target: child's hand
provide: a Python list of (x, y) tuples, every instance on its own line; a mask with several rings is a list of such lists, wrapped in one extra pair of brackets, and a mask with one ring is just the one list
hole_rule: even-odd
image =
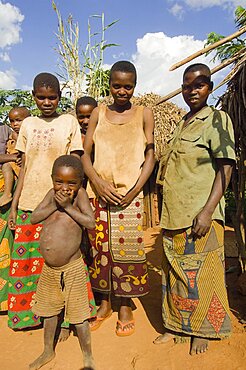
[(64, 208), (64, 209), (72, 204), (73, 196), (74, 195), (73, 192), (69, 196), (69, 194), (62, 192), (64, 191), (59, 190), (59, 191), (55, 193), (54, 198), (56, 202), (60, 207)]
[(8, 226), (10, 230), (15, 230), (16, 226), (17, 211), (15, 209), (11, 209), (9, 214), (8, 221)]
[(20, 167), (21, 167), (22, 161), (22, 155), (21, 154), (17, 154), (17, 156), (15, 160), (16, 164)]
[(198, 237), (199, 238), (205, 236), (208, 231), (209, 231), (212, 221), (212, 217), (211, 213), (206, 211), (206, 209), (203, 209), (195, 218), (193, 222), (192, 231), (193, 236), (196, 238)]
[(122, 195), (118, 193), (114, 186), (110, 183), (102, 179), (99, 179), (96, 184), (94, 184), (96, 188), (96, 190), (99, 196), (103, 201), (107, 203), (111, 203), (115, 205), (118, 205), (120, 202), (122, 198)]

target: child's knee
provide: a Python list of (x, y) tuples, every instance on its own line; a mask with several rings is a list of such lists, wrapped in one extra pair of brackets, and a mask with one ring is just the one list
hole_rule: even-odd
[(4, 163), (2, 166), (2, 172), (4, 173), (12, 171), (12, 167), (11, 167), (10, 163)]

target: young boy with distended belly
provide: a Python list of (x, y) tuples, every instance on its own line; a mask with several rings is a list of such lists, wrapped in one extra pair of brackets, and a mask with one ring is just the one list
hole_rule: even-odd
[(81, 187), (83, 176), (82, 164), (78, 158), (68, 155), (63, 155), (54, 162), (52, 174), (53, 187), (33, 212), (30, 220), (34, 224), (44, 221), (43, 227), (40, 238), (40, 251), (45, 261), (38, 285), (34, 305), (32, 309), (35, 314), (44, 318), (44, 352), (30, 365), (30, 369), (37, 370), (55, 357), (54, 344), (59, 315), (65, 307), (65, 320), (74, 325), (84, 357), (84, 368), (92, 370), (95, 368), (91, 350), (90, 332), (88, 320), (96, 313), (95, 304), (85, 265), (80, 252), (80, 246), (83, 226), (90, 229), (95, 226), (94, 215), (85, 190)]

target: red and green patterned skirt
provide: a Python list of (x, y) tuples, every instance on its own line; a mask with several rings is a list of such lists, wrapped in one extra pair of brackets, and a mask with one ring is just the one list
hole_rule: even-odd
[(18, 213), (16, 223), (15, 238), (11, 257), (9, 277), (8, 308), (8, 314), (9, 318), (8, 323), (9, 327), (13, 329), (21, 329), (34, 327), (40, 325), (40, 319), (31, 310), (33, 303), (39, 277), (41, 273), (44, 261), (39, 249), (39, 239), (42, 228), (41, 224), (32, 225), (30, 221), (31, 212), (25, 212), (18, 209)]

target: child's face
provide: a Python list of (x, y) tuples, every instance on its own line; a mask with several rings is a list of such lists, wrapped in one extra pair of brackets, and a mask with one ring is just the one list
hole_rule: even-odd
[(12, 109), (9, 113), (9, 119), (11, 127), (14, 131), (18, 134), (23, 120), (27, 117), (25, 113), (21, 110), (16, 109)]
[(53, 187), (55, 192), (61, 191), (64, 195), (68, 195), (72, 200), (77, 194), (80, 188), (82, 183), (82, 179), (79, 175), (78, 171), (71, 167), (65, 166), (61, 166), (56, 169), (55, 173), (52, 174)]
[(33, 92), (33, 96), (35, 101), (38, 108), (42, 113), (42, 116), (47, 117), (51, 117), (57, 115), (56, 111), (60, 98), (60, 93), (55, 90), (51, 87), (40, 86), (34, 91)]
[(80, 105), (77, 110), (77, 119), (80, 125), (82, 134), (86, 134), (87, 129), (88, 127), (88, 123), (92, 112), (94, 108), (94, 106), (88, 105)]
[(187, 72), (184, 77), (182, 88), (182, 92), (184, 100), (190, 108), (191, 111), (195, 113), (202, 109), (205, 105), (206, 107), (208, 97), (211, 92), (212, 85), (209, 81), (209, 78), (205, 75), (203, 71), (197, 71), (195, 72)]
[(115, 103), (122, 106), (123, 105), (127, 104), (131, 98), (134, 92), (135, 84), (135, 77), (133, 73), (129, 72), (124, 72), (116, 71), (112, 73), (110, 84), (110, 91), (113, 97)]

